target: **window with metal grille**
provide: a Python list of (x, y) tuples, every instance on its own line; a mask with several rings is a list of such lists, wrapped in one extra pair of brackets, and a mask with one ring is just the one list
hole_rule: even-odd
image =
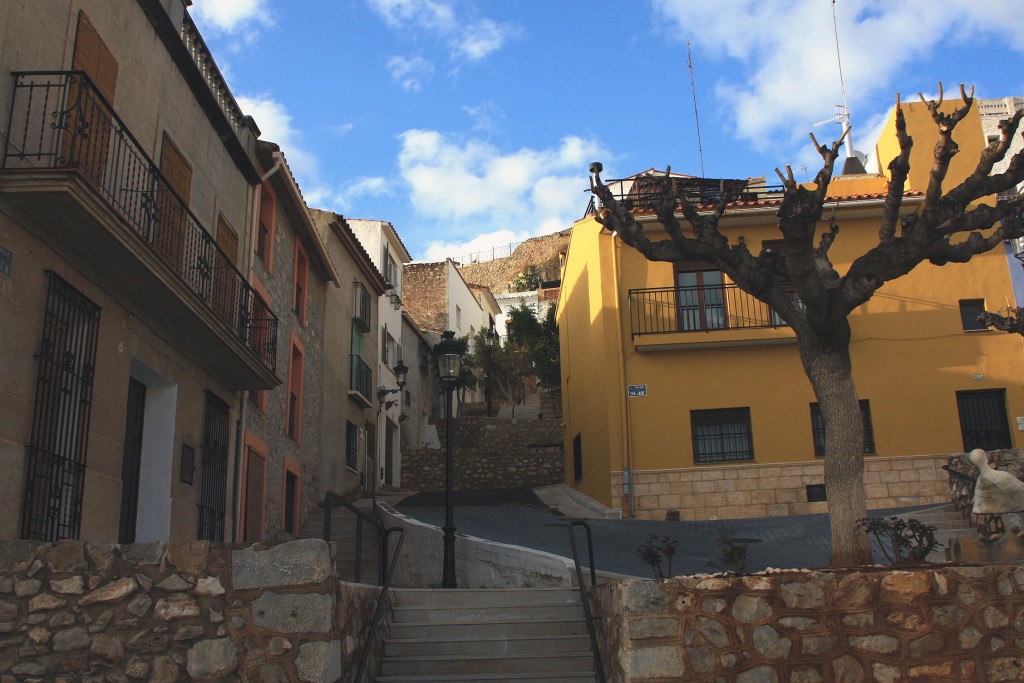
[[(811, 403), (810, 407), (814, 453), (816, 457), (825, 457), (825, 427), (823, 417), (818, 403)], [(869, 402), (866, 398), (859, 401), (864, 430), (864, 455), (875, 454), (876, 450)]]
[(691, 422), (693, 445), (694, 462), (698, 464), (753, 460), (754, 456), (749, 407), (702, 410), (691, 410)]
[(56, 274), (47, 271), (48, 286), (39, 361), (26, 475), (26, 486), (21, 533), (22, 538), (49, 541), (79, 537), (97, 342), (100, 308)]
[(220, 542), (224, 541), (229, 423), (229, 405), (211, 392), (206, 390), (205, 398), (200, 495), (198, 507), (199, 514), (198, 539)]
[(346, 442), (345, 461), (346, 467), (354, 471), (358, 470), (358, 426), (348, 420), (346, 423)]
[(967, 300), (959, 300), (959, 307), (963, 331), (970, 331), (987, 330), (988, 328), (986, 324), (978, 320), (979, 316), (985, 311), (985, 304), (984, 299), (971, 299)]

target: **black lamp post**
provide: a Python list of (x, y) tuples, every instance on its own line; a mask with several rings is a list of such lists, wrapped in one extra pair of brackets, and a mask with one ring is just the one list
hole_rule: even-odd
[(446, 430), (445, 497), (445, 524), (443, 528), (443, 555), (442, 588), (456, 588), (455, 557), (454, 537), (456, 529), (454, 525), (452, 493), (453, 485), (453, 440), (452, 395), (459, 377), (463, 352), (461, 345), (455, 340), (453, 331), (445, 331), (435, 349), (437, 358), (439, 378), (444, 388), (446, 396), (445, 412)]
[(486, 412), (488, 417), (492, 417), (491, 376), (493, 372), (493, 348), (497, 334), (493, 329), (488, 329), (484, 335), (487, 358), (487, 364), (484, 389), (486, 405)]

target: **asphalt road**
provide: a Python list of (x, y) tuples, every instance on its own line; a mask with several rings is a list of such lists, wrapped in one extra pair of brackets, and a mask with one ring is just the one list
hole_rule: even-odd
[[(596, 567), (601, 570), (644, 577), (653, 577), (653, 570), (639, 557), (639, 550), (653, 534), (655, 546), (660, 546), (663, 538), (678, 542), (672, 559), (671, 576), (722, 571), (722, 549), (717, 542), (720, 537), (754, 540), (746, 544), (746, 571), (758, 571), (768, 568), (819, 568), (828, 566), (830, 535), (827, 514), (782, 517), (686, 522), (592, 519), (586, 520), (592, 529)], [(497, 542), (513, 544), (571, 557), (571, 548), (568, 533), (570, 519), (543, 504), (530, 489), (509, 491), (454, 492), (454, 519), (457, 532)], [(440, 527), (444, 520), (444, 502), (442, 493), (418, 493), (399, 502), (396, 507), (403, 515)], [(899, 510), (878, 510), (871, 513), (874, 518), (909, 511), (904, 508)], [(581, 552), (586, 553), (582, 529), (577, 531)], [(884, 561), (880, 552), (875, 549), (876, 562)]]

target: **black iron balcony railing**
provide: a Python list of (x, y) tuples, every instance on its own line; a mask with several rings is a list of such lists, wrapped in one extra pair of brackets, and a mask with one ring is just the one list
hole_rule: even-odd
[[(751, 201), (759, 199), (779, 198), (784, 189), (782, 186), (770, 186), (762, 182), (754, 182), (750, 180), (701, 178), (682, 176), (666, 178), (664, 174), (657, 173), (649, 175), (641, 175), (625, 179), (604, 181), (614, 198), (630, 210), (651, 211), (662, 201), (669, 182), (673, 182), (679, 195), (695, 206), (719, 204), (724, 194), (732, 201)], [(596, 210), (595, 198), (591, 196), (584, 218)]]
[(735, 285), (727, 285), (641, 289), (629, 290), (631, 330), (633, 336), (666, 333), (691, 332), (705, 332), (718, 330), (789, 327), (787, 323), (765, 303), (748, 294)]
[(350, 391), (359, 393), (368, 400), (372, 400), (372, 373), (370, 367), (357, 355), (350, 356), (351, 363), (350, 382)]
[(254, 353), (265, 367), (276, 370), (277, 319), (191, 211), (83, 71), (15, 72), (14, 92), (2, 164), (5, 171), (46, 169), (75, 171), (83, 177), (120, 218), (124, 225), (153, 249), (167, 267)]

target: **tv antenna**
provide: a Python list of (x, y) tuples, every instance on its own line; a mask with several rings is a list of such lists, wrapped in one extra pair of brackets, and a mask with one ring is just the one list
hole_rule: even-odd
[(694, 108), (699, 155), (701, 171), (701, 178), (705, 177), (701, 137), (700, 133), (699, 118), (695, 89), (694, 72), (691, 51), (691, 42), (687, 39), (687, 63), (691, 84), (691, 88), (694, 104)]
[(835, 105), (835, 115), (828, 119), (814, 124), (815, 127), (831, 123), (840, 123), (843, 127), (845, 135), (846, 157), (855, 157), (851, 132), (850, 115), (845, 88), (840, 51), (836, 13), (836, 0), (831, 0), (834, 32), (838, 67), (839, 71), (841, 90), (843, 103)]

